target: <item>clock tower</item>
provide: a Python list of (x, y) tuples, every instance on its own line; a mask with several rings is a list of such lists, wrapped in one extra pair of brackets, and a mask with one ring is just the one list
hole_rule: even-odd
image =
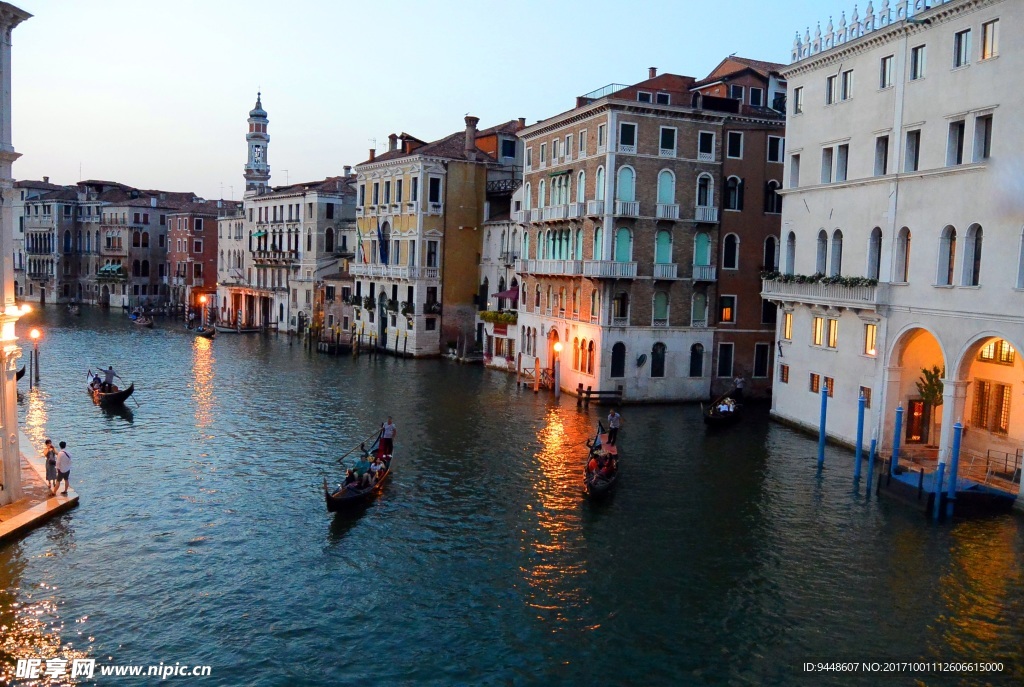
[(267, 130), (268, 121), (267, 112), (262, 108), (260, 94), (258, 93), (255, 107), (249, 113), (248, 123), (249, 127), (246, 137), (248, 148), (248, 159), (244, 169), (244, 177), (246, 181), (246, 196), (257, 195), (268, 190), (268, 184), (270, 177), (270, 171), (267, 152), (269, 137)]

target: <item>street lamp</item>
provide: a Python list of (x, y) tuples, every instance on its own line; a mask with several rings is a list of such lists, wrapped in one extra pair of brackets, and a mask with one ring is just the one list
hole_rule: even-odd
[(206, 295), (201, 295), (199, 299), (201, 306), (201, 328), (205, 328), (205, 319), (207, 298)]
[(553, 376), (554, 394), (556, 399), (560, 398), (560, 362), (559, 355), (563, 347), (562, 342), (555, 342), (554, 347)]
[(30, 389), (32, 388), (34, 379), (36, 385), (40, 382), (39, 371), (39, 364), (38, 341), (42, 334), (39, 329), (34, 328), (30, 331), (29, 335), (33, 342), (33, 351), (30, 355)]

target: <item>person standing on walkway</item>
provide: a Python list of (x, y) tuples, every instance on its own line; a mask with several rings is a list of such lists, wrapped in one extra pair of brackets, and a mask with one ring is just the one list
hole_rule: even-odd
[(391, 416), (388, 416), (387, 421), (382, 427), (381, 440), (381, 457), (391, 458), (393, 450), (393, 442), (397, 432), (397, 428), (393, 423)]
[(738, 402), (742, 402), (744, 397), (745, 378), (740, 374), (734, 380), (734, 390), (733, 397)]
[(622, 419), (616, 408), (613, 408), (609, 413), (607, 420), (608, 422), (608, 441), (609, 445), (616, 445), (617, 435), (621, 426)]
[(57, 479), (56, 488), (59, 488), (60, 482), (64, 482), (65, 487), (61, 494), (67, 496), (70, 485), (69, 480), (72, 462), (71, 456), (66, 449), (67, 444), (64, 440), (59, 443), (60, 450), (57, 455), (56, 459)]
[(51, 495), (55, 495), (56, 491), (58, 475), (56, 465), (57, 453), (50, 439), (46, 439), (44, 447), (45, 473), (46, 481), (50, 491)]

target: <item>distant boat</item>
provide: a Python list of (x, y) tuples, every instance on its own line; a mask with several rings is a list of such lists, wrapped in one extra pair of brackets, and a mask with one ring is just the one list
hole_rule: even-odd
[(236, 333), (240, 334), (251, 333), (257, 333), (261, 332), (261, 329), (257, 327), (235, 327), (220, 325), (215, 325), (216, 332), (225, 333)]
[(153, 318), (149, 317), (139, 316), (134, 320), (134, 324), (143, 327), (149, 328), (153, 328), (154, 324)]
[(102, 392), (97, 389), (93, 389), (91, 386), (87, 387), (87, 391), (91, 396), (95, 404), (105, 408), (115, 407), (124, 403), (134, 392), (134, 382), (127, 389), (119, 389), (115, 386), (113, 391), (109, 392)]
[[(602, 498), (610, 493), (614, 488), (617, 482), (619, 474), (618, 461), (618, 446), (606, 444), (608, 437), (602, 425), (599, 421), (597, 434), (592, 442), (587, 442), (590, 448), (585, 466), (585, 474), (584, 479), (587, 494), (594, 499)], [(597, 463), (596, 469), (592, 469), (591, 459)], [(610, 461), (610, 473), (604, 469)]]
[(702, 407), (704, 423), (709, 427), (720, 427), (732, 425), (740, 420), (742, 416), (742, 405), (730, 396), (731, 392), (727, 393), (714, 400), (707, 408)]
[(390, 467), (393, 457), (381, 457), (380, 440), (380, 432), (369, 450), (369, 455), (382, 458), (385, 467), (374, 484), (363, 489), (340, 489), (332, 493), (329, 489), (325, 476), (323, 483), (325, 499), (328, 512), (338, 512), (368, 502), (372, 497), (383, 489), (385, 483), (391, 472)]
[(200, 337), (210, 339), (214, 339), (217, 332), (216, 328), (210, 327), (200, 327), (190, 331), (197, 337)]
[(68, 312), (73, 315), (77, 316), (80, 315), (80, 307), (77, 305), (69, 305), (68, 308)]

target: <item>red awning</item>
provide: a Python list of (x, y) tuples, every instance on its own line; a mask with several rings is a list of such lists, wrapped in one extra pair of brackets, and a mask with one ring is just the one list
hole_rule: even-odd
[(506, 299), (518, 300), (519, 292), (517, 288), (513, 288), (505, 291), (500, 292), (491, 294), (491, 296), (499, 298)]

